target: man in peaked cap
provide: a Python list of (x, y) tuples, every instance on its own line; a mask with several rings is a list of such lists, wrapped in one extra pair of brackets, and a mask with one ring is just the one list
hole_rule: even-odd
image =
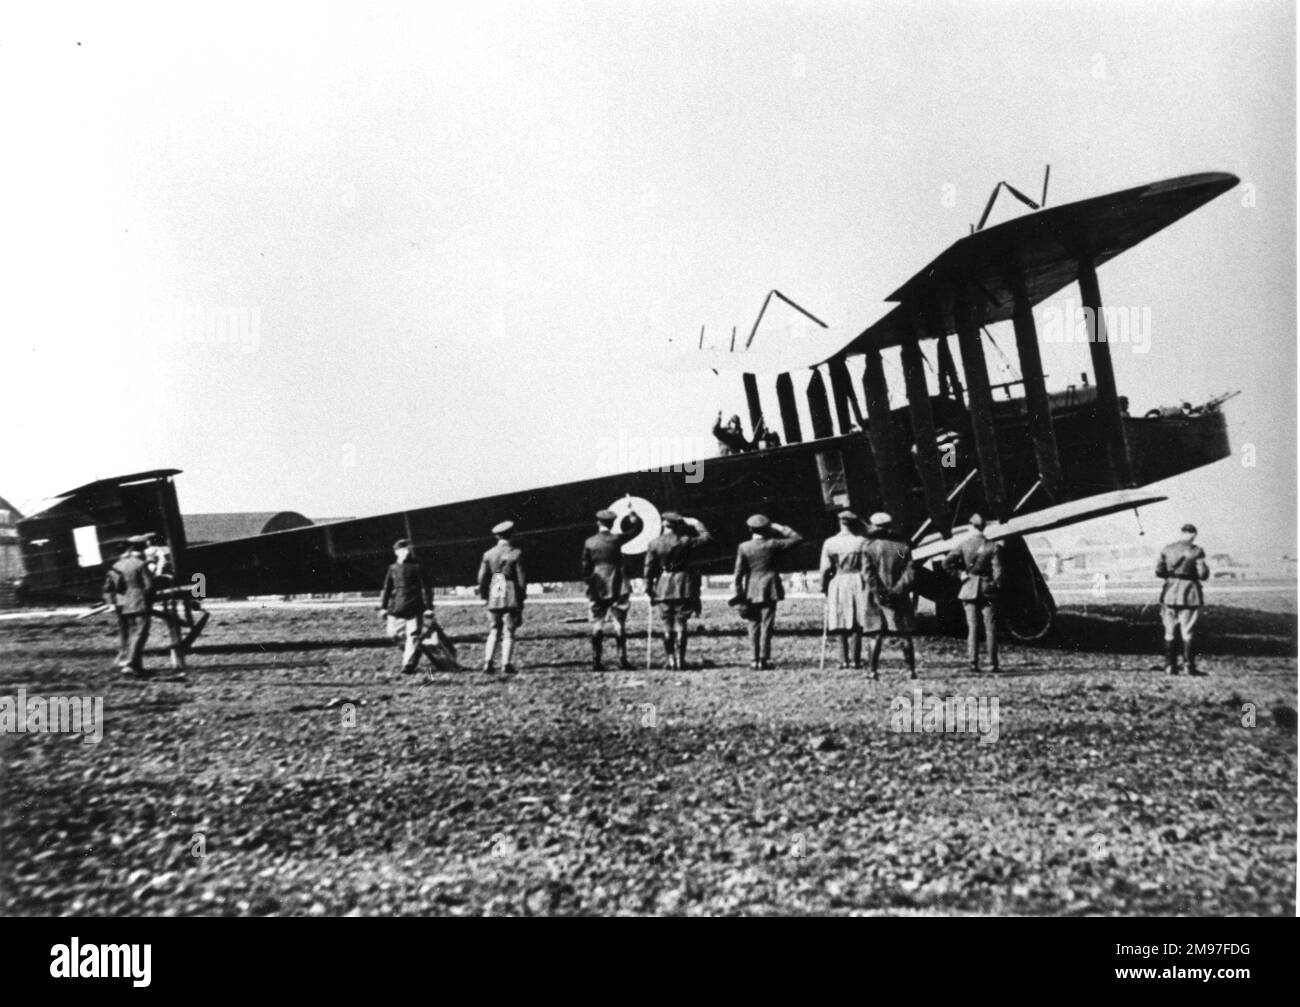
[(382, 616), (386, 618), (387, 633), (391, 640), (404, 642), (402, 674), (414, 674), (418, 669), (425, 616), (432, 618), (432, 591), (420, 565), (415, 558), (412, 544), (406, 539), (399, 539), (393, 546), (395, 562), (388, 567), (382, 590), (379, 608)]
[(1161, 551), (1156, 568), (1156, 576), (1164, 579), (1160, 601), (1165, 640), (1166, 671), (1170, 676), (1179, 674), (1177, 633), (1181, 632), (1184, 660), (1189, 676), (1204, 675), (1196, 668), (1193, 635), (1203, 601), (1202, 582), (1210, 577), (1204, 550), (1195, 544), (1197, 529), (1193, 524), (1183, 524), (1179, 538)]
[(967, 657), (971, 673), (979, 674), (979, 626), (983, 623), (988, 650), (990, 669), (995, 674), (1000, 670), (996, 634), (997, 600), (1002, 584), (1003, 569), (1000, 546), (984, 536), (985, 521), (977, 512), (969, 518), (971, 532), (945, 557), (944, 568), (951, 574), (960, 575), (962, 581), (958, 596), (963, 605), (968, 626)]
[(128, 539), (127, 545), (121, 556), (107, 571), (103, 588), (103, 600), (113, 608), (118, 619), (119, 639), (119, 650), (113, 668), (133, 677), (147, 677), (143, 667), (143, 652), (148, 639), (151, 621), (151, 605), (154, 589), (153, 578), (146, 559), (147, 536), (137, 535)]
[(873, 636), (870, 660), (870, 674), (873, 679), (878, 678), (878, 666), (885, 633), (896, 635), (900, 640), (910, 678), (917, 678), (913, 637), (914, 627), (914, 572), (910, 542), (893, 531), (891, 514), (878, 512), (870, 517), (869, 541), (865, 549), (865, 571), (872, 607), (868, 627)]
[(752, 655), (751, 668), (762, 669), (770, 667), (771, 647), (777, 604), (785, 598), (781, 575), (781, 559), (786, 552), (803, 541), (802, 536), (787, 526), (771, 522), (765, 514), (754, 514), (746, 522), (752, 537), (738, 546), (734, 576), (735, 598), (742, 603), (742, 616), (749, 620)]
[(629, 671), (632, 667), (627, 656), (626, 622), (630, 604), (631, 585), (626, 570), (622, 547), (642, 532), (642, 519), (633, 510), (619, 522), (614, 510), (604, 509), (596, 513), (597, 531), (584, 542), (581, 558), (582, 577), (587, 586), (591, 624), (592, 666), (595, 671), (603, 670), (602, 656), (603, 634), (607, 618), (612, 616), (615, 626), (615, 636), (621, 669)]
[(700, 521), (669, 510), (662, 515), (663, 532), (649, 543), (645, 557), (645, 575), (646, 589), (652, 604), (658, 606), (662, 618), (667, 668), (676, 669), (685, 668), (689, 618), (700, 611), (700, 581), (691, 568), (692, 558), (712, 541), (711, 534)]
[[(868, 623), (869, 596), (865, 575), (865, 549), (869, 540), (858, 532), (858, 517), (846, 508), (839, 513), (839, 532), (824, 542), (820, 561), (821, 589), (826, 598), (826, 623), (828, 633), (839, 635), (842, 655), (841, 668), (862, 667), (862, 634)], [(852, 639), (852, 659), (850, 663), (850, 635)]]
[(511, 540), (514, 530), (514, 522), (509, 520), (498, 523), (492, 530), (498, 542), (484, 554), (478, 575), (479, 591), (486, 605), (490, 620), (490, 628), (485, 646), (484, 671), (491, 674), (498, 638), (501, 643), (501, 664), (506, 675), (514, 674), (516, 670), (512, 662), (515, 632), (521, 623), (527, 584), (523, 564), (523, 553)]

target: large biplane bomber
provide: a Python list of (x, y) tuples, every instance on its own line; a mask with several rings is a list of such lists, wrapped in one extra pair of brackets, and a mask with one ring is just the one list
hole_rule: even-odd
[[(988, 537), (1002, 541), (1012, 588), (1001, 604), (1008, 629), (1022, 639), (1049, 631), (1056, 607), (1023, 536), (1164, 500), (1147, 487), (1230, 455), (1225, 416), (1216, 401), (1200, 408), (1131, 416), (1116, 384), (1096, 269), (1231, 188), (1239, 181), (1227, 173), (1182, 176), (1048, 209), (1013, 190), (1033, 211), (987, 228), (984, 220), (895, 290), (890, 311), (804, 374), (809, 431), (801, 424), (794, 373), (774, 375), (783, 445), (708, 460), (708, 479), (693, 482), (669, 471), (637, 471), (371, 517), (293, 527), (230, 540), (189, 545), (171, 468), (100, 480), (67, 491), (18, 525), (26, 572), (19, 596), (32, 604), (97, 600), (106, 570), (133, 535), (153, 531), (172, 549), (179, 585), (200, 585), (204, 598), (374, 591), (397, 538), (410, 539), (440, 587), (471, 583), (492, 522), (513, 518), (534, 581), (571, 581), (596, 509), (634, 507), (645, 523), (643, 532), (625, 547), (635, 572), (647, 541), (659, 532), (659, 513), (671, 510), (699, 517), (715, 536), (699, 559), (701, 574), (729, 572), (748, 515), (758, 511), (801, 529), (807, 540), (792, 565), (815, 568), (819, 538), (834, 533), (838, 510), (887, 510), (914, 538), (918, 592), (943, 606), (955, 599), (957, 586), (937, 563), (974, 510), (986, 515)], [(1087, 341), (1093, 378), (1087, 385), (1048, 391), (1033, 308), (1073, 283), (1095, 329)], [(1011, 320), (1021, 376), (1009, 386), (992, 386), (985, 355), (984, 326)], [(902, 365), (906, 405), (892, 404), (881, 351), (896, 348)], [(202, 627), (190, 604), (171, 607), (173, 638), (190, 645)], [(742, 374), (751, 424), (775, 425), (763, 412), (758, 373)], [(932, 357), (938, 388), (925, 376)]]

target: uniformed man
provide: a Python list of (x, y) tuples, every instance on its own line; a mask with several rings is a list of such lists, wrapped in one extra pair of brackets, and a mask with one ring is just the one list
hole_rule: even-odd
[(914, 577), (911, 547), (907, 539), (893, 531), (891, 514), (877, 511), (869, 520), (869, 537), (865, 550), (865, 570), (871, 603), (868, 629), (873, 638), (870, 659), (870, 674), (873, 679), (878, 678), (878, 666), (885, 634), (895, 635), (900, 639), (906, 665), (911, 679), (917, 678), (913, 637), (915, 616), (913, 591)]
[(1164, 579), (1160, 600), (1165, 639), (1166, 671), (1171, 675), (1179, 674), (1176, 632), (1181, 631), (1184, 660), (1189, 675), (1198, 676), (1205, 674), (1197, 669), (1193, 644), (1195, 627), (1203, 601), (1201, 582), (1209, 578), (1204, 549), (1194, 544), (1198, 529), (1193, 524), (1184, 524), (1181, 529), (1181, 538), (1163, 548), (1157, 563), (1156, 576)]
[(587, 586), (591, 624), (592, 665), (594, 670), (603, 670), (602, 653), (604, 628), (609, 617), (613, 618), (620, 668), (627, 671), (632, 668), (627, 655), (626, 622), (630, 604), (631, 583), (626, 571), (622, 547), (641, 532), (644, 524), (635, 512), (628, 513), (619, 523), (619, 530), (615, 531), (617, 516), (613, 510), (604, 509), (596, 513), (598, 531), (584, 542), (581, 559), (582, 577)]
[(480, 595), (486, 604), (491, 626), (485, 646), (484, 671), (491, 674), (498, 638), (501, 643), (501, 662), (505, 674), (510, 675), (517, 672), (511, 660), (514, 644), (514, 634), (521, 623), (526, 594), (526, 581), (521, 550), (511, 542), (515, 522), (507, 520), (499, 523), (491, 529), (498, 542), (483, 555), (478, 578)]
[(700, 521), (669, 510), (662, 515), (664, 531), (649, 543), (645, 557), (645, 573), (646, 589), (652, 604), (658, 606), (663, 625), (663, 637), (667, 668), (672, 669), (685, 668), (689, 618), (700, 611), (700, 577), (691, 568), (691, 559), (712, 540), (712, 536)]
[(765, 428), (761, 420), (752, 439), (746, 439), (739, 415), (733, 415), (726, 426), (722, 426), (722, 413), (719, 411), (713, 430), (713, 434), (718, 442), (720, 455), (728, 455), (748, 452), (757, 449)]
[(119, 650), (113, 668), (133, 677), (147, 677), (143, 667), (143, 652), (149, 636), (153, 590), (153, 579), (145, 556), (146, 536), (133, 536), (128, 541), (126, 550), (107, 572), (103, 589), (104, 602), (113, 607), (118, 620), (119, 636)]
[(749, 621), (752, 654), (751, 669), (766, 669), (770, 667), (771, 647), (777, 604), (785, 598), (781, 574), (781, 560), (786, 552), (803, 541), (802, 536), (787, 526), (774, 523), (764, 514), (754, 514), (746, 522), (752, 537), (738, 546), (734, 578), (735, 596), (741, 603), (742, 615)]
[(979, 673), (979, 626), (983, 623), (992, 673), (999, 673), (999, 662), (996, 635), (997, 598), (1002, 582), (1001, 546), (987, 539), (983, 533), (985, 522), (981, 515), (973, 513), (969, 521), (971, 533), (945, 557), (944, 566), (948, 573), (961, 576), (962, 582), (958, 596), (963, 605), (968, 627), (967, 658), (971, 673)]
[[(838, 514), (839, 532), (825, 541), (822, 549), (820, 567), (822, 593), (826, 596), (826, 624), (828, 633), (839, 636), (842, 658), (841, 669), (862, 668), (862, 635), (868, 623), (869, 599), (865, 570), (865, 551), (868, 539), (857, 532), (858, 518), (851, 510), (845, 509)], [(852, 643), (852, 657), (850, 661), (850, 636)]]
[(425, 614), (432, 618), (432, 590), (419, 564), (415, 558), (410, 540), (400, 539), (393, 546), (395, 562), (388, 567), (382, 591), (379, 608), (381, 615), (386, 618), (387, 635), (395, 642), (401, 641), (404, 645), (401, 674), (414, 674), (418, 669)]

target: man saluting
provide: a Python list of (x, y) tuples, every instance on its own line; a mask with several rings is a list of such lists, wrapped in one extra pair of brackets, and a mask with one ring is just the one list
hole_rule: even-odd
[(712, 541), (712, 536), (700, 521), (669, 511), (661, 515), (665, 531), (649, 544), (645, 557), (646, 590), (652, 605), (658, 605), (663, 623), (667, 668), (684, 669), (689, 618), (700, 611), (700, 581), (691, 568), (693, 554)]
[(630, 604), (630, 581), (627, 575), (622, 547), (641, 532), (644, 522), (632, 511), (621, 520), (619, 531), (613, 530), (618, 516), (612, 510), (604, 509), (595, 514), (599, 530), (585, 541), (582, 552), (582, 577), (586, 584), (591, 624), (592, 666), (595, 671), (603, 670), (602, 653), (604, 627), (608, 618), (613, 617), (620, 669), (628, 670), (632, 667), (627, 657), (626, 622)]
[(784, 553), (803, 541), (802, 536), (787, 526), (773, 523), (764, 514), (756, 514), (746, 520), (752, 538), (738, 547), (734, 578), (735, 596), (742, 604), (742, 613), (749, 622), (752, 653), (751, 669), (769, 669), (777, 605), (785, 597), (781, 576), (781, 558)]

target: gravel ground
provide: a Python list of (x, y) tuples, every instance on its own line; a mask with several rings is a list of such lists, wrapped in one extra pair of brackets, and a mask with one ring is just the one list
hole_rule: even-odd
[[(1046, 646), (1006, 648), (1002, 677), (968, 677), (957, 638), (920, 637), (921, 698), (972, 697), (986, 717), (965, 733), (896, 730), (927, 725), (898, 712), (917, 698), (890, 649), (878, 684), (831, 664), (819, 673), (820, 605), (807, 598), (783, 607), (774, 671), (747, 671), (742, 629), (721, 600), (710, 599), (692, 651), (701, 669), (592, 673), (580, 602), (530, 607), (520, 648), (521, 674), (507, 682), (474, 672), (404, 679), (372, 608), (219, 608), (183, 680), (126, 681), (106, 671), (113, 635), (105, 619), (27, 618), (0, 622), (0, 694), (102, 696), (104, 738), (96, 745), (70, 734), (0, 734), (0, 911), (12, 914), (281, 915), (458, 914), (1295, 914), (1296, 844), (1296, 612), (1295, 591), (1219, 593), (1205, 616), (1207, 679), (1170, 679), (1158, 673), (1156, 611), (1138, 604), (1063, 605), (1060, 640)], [(447, 606), (440, 619), (476, 665), (484, 629), (480, 610)], [(644, 662), (644, 607), (636, 608), (637, 653)]]

